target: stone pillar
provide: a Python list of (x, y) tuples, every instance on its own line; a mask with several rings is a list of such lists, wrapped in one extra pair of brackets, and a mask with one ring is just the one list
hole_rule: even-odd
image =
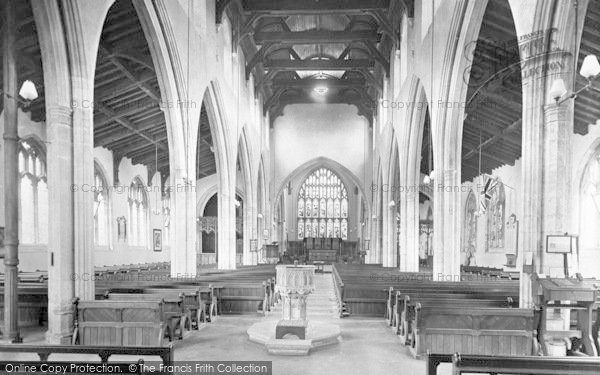
[[(569, 216), (565, 210), (569, 203), (570, 159), (570, 140), (573, 132), (572, 103), (571, 99), (557, 108), (548, 95), (548, 91), (554, 79), (563, 78), (568, 88), (573, 85), (572, 56), (567, 49), (571, 49), (574, 23), (572, 21), (573, 7), (571, 2), (542, 2), (536, 7), (535, 22), (531, 31), (544, 30), (543, 34), (532, 37), (520, 36), (521, 68), (530, 72), (523, 80), (522, 161), (522, 218), (520, 222), (518, 265), (521, 269), (520, 284), (520, 307), (529, 308), (533, 306), (531, 279), (531, 272), (548, 273), (555, 265), (556, 259), (548, 258), (545, 253), (545, 234), (567, 232)], [(550, 66), (555, 67), (551, 70), (546, 70)]]
[(73, 124), (77, 125), (72, 127), (73, 167), (73, 187), (74, 185), (73, 206), (74, 267), (75, 279), (75, 296), (83, 300), (95, 300), (95, 285), (93, 277), (85, 277), (89, 275), (94, 275), (93, 253), (94, 245), (93, 196), (84, 186), (94, 186), (94, 156), (93, 101), (94, 83), (92, 74), (92, 78), (82, 77), (73, 77), (74, 94), (80, 92), (81, 96), (74, 97), (73, 106)]
[[(46, 341), (51, 344), (69, 344), (73, 330), (72, 301), (75, 294), (75, 281), (80, 278), (75, 272), (74, 266), (73, 217), (73, 171), (73, 134), (71, 112), (71, 108), (63, 106), (56, 105), (46, 108), (46, 120), (48, 147), (47, 152), (48, 192), (49, 210), (52, 214), (49, 221), (48, 246), (49, 265), (48, 272), (48, 330), (46, 334)], [(89, 275), (82, 275), (85, 280), (89, 280)]]
[(171, 192), (172, 206), (172, 216), (174, 220), (170, 223), (173, 224), (171, 254), (171, 276), (174, 278), (185, 278), (194, 277), (197, 271), (196, 262), (196, 251), (195, 247), (196, 239), (195, 201), (196, 196), (195, 185), (188, 180), (186, 174), (183, 170), (177, 170), (173, 175), (171, 185), (174, 187)]
[(405, 218), (400, 218), (405, 220), (406, 224), (401, 227), (405, 230), (402, 233), (402, 238), (404, 238), (404, 243), (400, 260), (400, 270), (406, 272), (417, 272), (419, 269), (419, 219), (418, 192), (412, 192), (412, 191), (405, 194), (406, 199), (404, 205), (407, 207), (401, 212), (405, 212)]
[[(571, 153), (571, 140), (573, 132), (574, 100), (569, 100), (559, 105), (553, 103), (547, 104), (544, 108), (544, 128), (543, 155), (544, 159), (543, 168), (543, 227), (542, 225), (544, 243), (547, 234), (564, 234), (570, 227), (571, 209), (570, 172), (572, 168), (570, 157)], [(545, 252), (545, 244), (540, 254), (540, 267), (542, 273), (551, 275), (555, 274), (562, 275), (564, 267), (562, 254), (549, 254)]]
[[(434, 224), (441, 218), (443, 221), (443, 228), (438, 227), (434, 228), (434, 239), (436, 247), (434, 249), (434, 259), (433, 276), (434, 280), (447, 281), (460, 281), (460, 204), (461, 200), (460, 189), (460, 181), (459, 176), (456, 170), (444, 170), (442, 175), (437, 177), (442, 180), (435, 180), (436, 188), (435, 196), (442, 196), (443, 201), (441, 203), (434, 195), (434, 212), (439, 214), (434, 216)], [(442, 233), (437, 234), (437, 241), (435, 240), (436, 234), (435, 230), (442, 230)]]
[(229, 192), (227, 188), (225, 187), (220, 189), (218, 197), (218, 250), (218, 269), (236, 269), (236, 263), (235, 256), (236, 252), (235, 245), (235, 207), (234, 203), (235, 199), (235, 193)]
[(20, 342), (18, 323), (18, 268), (19, 261), (18, 256), (19, 234), (19, 195), (18, 188), (19, 184), (18, 141), (18, 114), (17, 97), (18, 93), (15, 43), (16, 43), (15, 33), (17, 29), (16, 20), (16, 1), (6, 0), (4, 4), (4, 29), (3, 48), (4, 60), (3, 64), (4, 118), (4, 166), (5, 232), (4, 243), (5, 247), (4, 262), (5, 270), (4, 293), (4, 327), (3, 338)]

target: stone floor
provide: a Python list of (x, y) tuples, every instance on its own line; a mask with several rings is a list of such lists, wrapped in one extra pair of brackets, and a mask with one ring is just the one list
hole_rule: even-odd
[[(316, 275), (316, 291), (310, 298), (308, 305), (314, 304), (313, 308), (308, 310), (309, 319), (333, 321), (341, 327), (342, 337), (340, 344), (317, 349), (307, 356), (295, 357), (269, 355), (264, 346), (249, 342), (246, 331), (251, 325), (263, 319), (272, 319), (281, 312), (277, 308), (266, 318), (258, 314), (238, 316), (220, 316), (212, 323), (205, 326), (199, 331), (188, 332), (183, 340), (175, 343), (175, 361), (182, 361), (226, 361), (260, 360), (273, 362), (273, 375), (328, 375), (332, 374), (357, 375), (426, 374), (425, 361), (412, 358), (407, 349), (400, 345), (399, 339), (393, 334), (383, 319), (344, 318), (340, 320), (333, 315), (331, 299), (333, 296), (329, 287), (323, 290), (331, 281), (331, 274)], [(25, 343), (43, 343), (43, 330), (35, 330), (23, 332)], [(28, 359), (35, 360), (35, 356), (0, 353), (0, 360)], [(438, 373), (444, 375), (451, 373), (451, 365), (445, 364), (440, 366)], [(50, 360), (68, 360), (69, 356), (50, 356)], [(114, 356), (111, 360), (130, 360), (130, 358)], [(77, 360), (87, 360), (78, 355)], [(156, 358), (147, 358), (149, 362)], [(99, 360), (93, 357), (88, 360)]]

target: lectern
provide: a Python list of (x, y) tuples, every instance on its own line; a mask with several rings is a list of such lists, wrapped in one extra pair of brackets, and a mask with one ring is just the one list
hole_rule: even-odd
[[(580, 338), (583, 342), (585, 353), (591, 356), (598, 356), (598, 348), (594, 338), (597, 334), (598, 327), (593, 325), (593, 310), (600, 302), (600, 290), (598, 281), (594, 279), (583, 279), (578, 273), (576, 278), (556, 278), (534, 273), (532, 277), (535, 303), (540, 315), (538, 333), (538, 339), (543, 355), (549, 355), (547, 341), (557, 338), (569, 338), (573, 337)], [(568, 309), (577, 311), (577, 330), (547, 330), (547, 317), (549, 309)]]

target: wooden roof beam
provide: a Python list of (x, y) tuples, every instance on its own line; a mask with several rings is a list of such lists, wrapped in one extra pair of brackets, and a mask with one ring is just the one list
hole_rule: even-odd
[(360, 41), (365, 41), (375, 43), (379, 43), (382, 35), (374, 31), (334, 31), (322, 30), (318, 31), (312, 30), (310, 31), (288, 32), (258, 32), (254, 34), (254, 39), (257, 44), (273, 43), (299, 45), (306, 44), (312, 45), (315, 44), (335, 44), (348, 43)]
[(463, 161), (468, 159), (478, 154), (479, 150), (485, 148), (483, 147), (489, 146), (503, 138), (504, 138), (509, 134), (518, 129), (521, 125), (522, 121), (519, 119), (499, 133), (495, 135), (483, 142), (477, 147), (473, 148), (462, 157)]
[(359, 15), (370, 10), (389, 10), (390, 0), (306, 0), (302, 1), (292, 0), (282, 0), (274, 1), (257, 0), (253, 1), (246, 1), (243, 9), (247, 12), (254, 12), (265, 13), (273, 15), (334, 14), (355, 14)]
[(101, 43), (99, 47), (99, 51), (101, 55), (106, 56), (109, 61), (114, 65), (131, 81), (149, 96), (153, 100), (157, 103), (160, 103), (161, 100), (160, 93), (156, 92), (149, 84), (140, 80), (140, 73), (138, 73), (125, 62), (121, 61), (122, 60), (114, 55), (112, 50), (105, 45)]
[(374, 62), (366, 59), (357, 59), (353, 60), (272, 60), (265, 62), (265, 69), (271, 70), (292, 71), (296, 71), (317, 70), (315, 71), (332, 70), (371, 69), (374, 67)]
[(97, 109), (108, 117), (113, 117), (114, 121), (120, 124), (132, 132), (138, 135), (145, 140), (150, 143), (154, 144), (158, 144), (161, 149), (168, 151), (168, 147), (148, 136), (141, 131), (138, 130), (136, 125), (127, 119), (119, 116), (111, 109), (101, 103), (97, 103), (96, 106)]

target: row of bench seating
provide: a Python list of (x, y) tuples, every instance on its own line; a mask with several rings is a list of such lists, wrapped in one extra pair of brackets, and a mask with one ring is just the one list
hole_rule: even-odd
[[(30, 362), (20, 361), (19, 364), (22, 365), (29, 363), (40, 365), (43, 363), (54, 368), (64, 368), (68, 374), (81, 374), (80, 366), (85, 368), (90, 365), (99, 365), (103, 364), (118, 367), (116, 372), (127, 373), (146, 373), (141, 366), (135, 366), (135, 370), (130, 366), (143, 363), (139, 356), (148, 357), (159, 357), (166, 368), (174, 364), (174, 349), (172, 344), (154, 347), (153, 346), (137, 347), (105, 346), (57, 345), (34, 345), (20, 344), (18, 345), (0, 345), (0, 353), (17, 353), (21, 355), (28, 353), (39, 356), (39, 362), (35, 361), (33, 357)], [(134, 356), (135, 359), (127, 362), (108, 362), (109, 358), (114, 355), (123, 356)], [(98, 355), (101, 362), (95, 363), (88, 360), (77, 362), (75, 359), (82, 356), (86, 359), (91, 355)], [(55, 355), (68, 355), (67, 361), (55, 361)], [(4, 372), (6, 368), (0, 367), (0, 372)], [(36, 369), (45, 371), (42, 367)], [(49, 359), (54, 360), (49, 363)], [(71, 365), (77, 365), (72, 368)]]
[(519, 290), (518, 280), (482, 277), (466, 281), (448, 282), (431, 280), (431, 274), (419, 273), (404, 273), (374, 265), (360, 267), (335, 264), (334, 280), (343, 315), (358, 316), (383, 316), (415, 357), (419, 358), (429, 350), (444, 353), (492, 354), (513, 355), (532, 353), (536, 334), (533, 309), (517, 309)]
[[(167, 274), (171, 266), (169, 262), (155, 262), (153, 263), (146, 263), (123, 265), (119, 265), (95, 267), (94, 272), (96, 277), (98, 277), (123, 273), (137, 272), (157, 270)], [(22, 283), (45, 283), (48, 279), (48, 272), (37, 270), (35, 271), (20, 271), (18, 274), (18, 281)], [(4, 284), (4, 274), (0, 272), (0, 283)]]
[[(148, 310), (122, 311), (118, 305), (115, 305), (128, 320), (131, 314), (153, 315), (158, 311), (164, 334), (169, 339), (181, 338), (185, 329), (197, 328), (201, 323), (209, 322), (218, 314), (243, 314), (269, 311), (275, 300), (275, 271), (273, 266), (243, 267), (235, 271), (212, 271), (203, 273), (192, 279), (170, 279), (168, 267), (147, 265), (149, 267), (141, 266), (132, 267), (128, 266), (111, 268), (111, 272), (120, 269), (132, 273), (131, 277), (122, 278), (121, 270), (96, 280), (96, 301), (78, 301), (77, 309), (90, 312), (86, 314), (82, 312), (77, 314), (78, 325), (89, 321), (88, 316), (92, 319), (93, 314), (90, 302), (103, 304), (98, 311), (119, 301), (154, 302), (155, 306)], [(19, 287), (19, 326), (23, 327), (40, 325), (47, 320), (48, 292), (46, 283), (34, 283), (20, 282)], [(108, 308), (96, 314), (102, 314), (109, 320), (123, 320)], [(3, 292), (0, 286), (0, 325), (3, 321)], [(104, 345), (106, 339), (98, 339), (98, 343)], [(114, 330), (110, 335), (116, 335)]]
[(75, 332), (73, 336), (73, 344), (88, 345), (147, 346), (160, 346), (165, 338), (170, 340), (183, 339), (186, 330), (198, 329), (202, 323), (210, 323), (218, 314), (235, 313), (253, 313), (270, 311), (277, 298), (274, 292), (274, 267), (270, 267), (256, 267), (227, 272), (219, 271), (206, 273), (198, 276), (195, 280), (174, 281), (157, 285), (153, 282), (139, 281), (110, 286), (103, 294), (103, 300), (87, 301), (75, 301)]
[(436, 375), (438, 367), (441, 363), (453, 363), (452, 375), (471, 374), (505, 374), (552, 375), (556, 374), (567, 375), (595, 375), (600, 373), (600, 359), (592, 357), (550, 357), (528, 356), (501, 356), (465, 355), (457, 353), (453, 354), (433, 354), (427, 353), (427, 375)]
[(516, 280), (518, 280), (521, 274), (517, 271), (505, 271), (504, 269), (491, 267), (475, 266), (466, 266), (462, 265), (461, 268), (461, 273), (487, 276), (497, 278)]

